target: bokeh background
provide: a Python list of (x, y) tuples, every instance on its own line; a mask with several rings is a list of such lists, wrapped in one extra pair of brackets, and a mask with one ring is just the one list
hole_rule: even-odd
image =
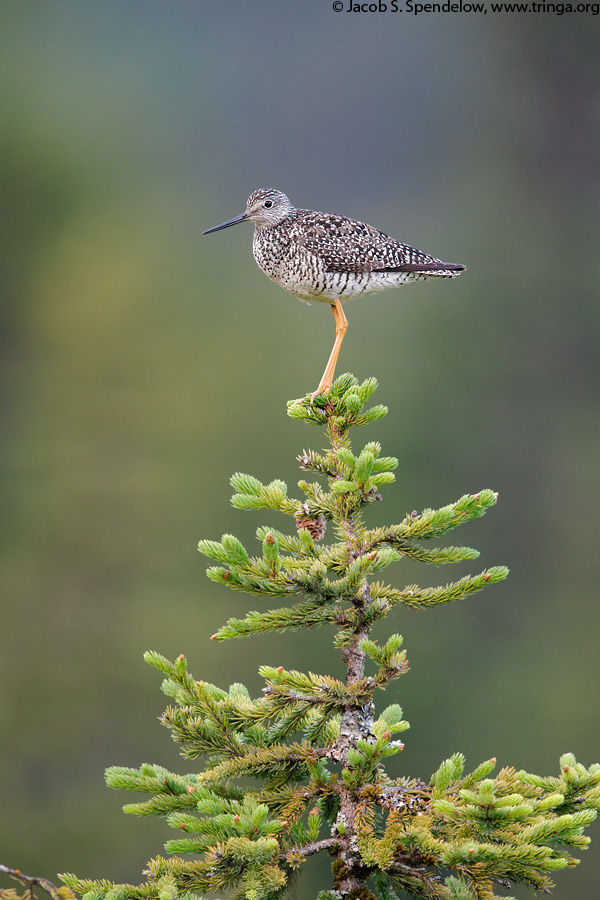
[[(417, 614), (399, 611), (391, 626), (404, 634), (413, 670), (393, 688), (412, 726), (397, 771), (427, 778), (443, 758), (462, 749), (471, 768), (494, 754), (501, 764), (550, 775), (567, 749), (587, 764), (599, 760), (600, 418), (599, 18), (590, 14), (334, 14), (329, 1), (103, 0), (4, 1), (0, 31), (1, 339), (2, 602), (0, 644), (0, 862), (55, 880), (57, 870), (133, 882), (171, 834), (165, 824), (122, 815), (121, 804), (133, 799), (104, 787), (104, 767), (156, 762), (182, 772), (191, 770), (156, 719), (164, 707), (159, 674), (141, 661), (144, 649), (187, 656), (194, 675), (224, 686), (242, 680), (257, 694), (261, 662), (337, 672), (328, 632), (216, 645), (207, 639), (220, 623), (257, 603), (208, 582), (195, 542), (231, 530), (251, 546), (256, 526), (284, 521), (230, 508), (228, 478), (235, 470), (297, 482), (296, 453), (321, 446), (321, 434), (285, 416), (285, 401), (315, 388), (333, 342), (333, 322), (327, 305), (304, 306), (264, 278), (252, 261), (250, 225), (203, 237), (201, 231), (242, 211), (248, 194), (259, 186), (283, 189), (297, 205), (358, 217), (415, 246), (469, 267), (457, 281), (429, 282), (351, 303), (339, 370), (381, 381), (376, 400), (390, 406), (390, 415), (356, 439), (377, 440), (400, 461), (397, 482), (371, 513), (373, 521), (396, 522), (412, 509), (441, 505), (485, 486), (499, 491), (499, 505), (458, 537), (482, 551), (481, 565), (509, 564), (510, 580), (456, 606)], [(595, 896), (600, 875), (600, 829), (577, 870), (559, 875), (556, 896), (576, 900)], [(437, 583), (475, 569), (465, 564), (448, 572), (397, 566), (394, 583)], [(300, 889), (313, 897), (327, 865), (316, 864)]]

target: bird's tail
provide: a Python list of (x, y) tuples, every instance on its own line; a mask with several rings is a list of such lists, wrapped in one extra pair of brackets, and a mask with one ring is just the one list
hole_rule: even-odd
[(447, 263), (437, 260), (433, 260), (429, 262), (411, 263), (405, 263), (398, 266), (383, 267), (375, 269), (374, 271), (388, 273), (410, 273), (428, 275), (442, 277), (454, 277), (467, 269), (464, 265)]
[(466, 267), (461, 264), (453, 264), (441, 262), (437, 263), (407, 263), (397, 268), (396, 271), (403, 272), (408, 272), (449, 277), (453, 277), (465, 271)]

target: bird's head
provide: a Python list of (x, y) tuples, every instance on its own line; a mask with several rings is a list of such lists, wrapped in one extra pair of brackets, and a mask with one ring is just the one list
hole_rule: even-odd
[(252, 193), (247, 201), (246, 216), (259, 225), (276, 225), (296, 210), (284, 193), (271, 189), (261, 189)]
[(246, 221), (253, 221), (259, 226), (273, 226), (278, 224), (291, 214), (295, 212), (295, 208), (284, 193), (271, 189), (261, 189), (252, 193), (248, 199), (246, 209), (244, 213), (219, 225), (202, 232), (205, 234), (225, 228)]

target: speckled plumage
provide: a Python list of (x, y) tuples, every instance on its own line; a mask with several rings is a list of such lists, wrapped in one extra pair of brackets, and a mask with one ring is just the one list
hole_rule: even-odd
[(209, 233), (249, 220), (255, 223), (253, 251), (256, 262), (265, 274), (287, 291), (306, 302), (313, 300), (330, 303), (336, 326), (336, 338), (330, 357), (318, 387), (311, 395), (311, 404), (315, 397), (328, 391), (332, 384), (339, 351), (348, 325), (342, 306), (342, 301), (430, 277), (454, 277), (464, 270), (464, 265), (447, 263), (393, 239), (370, 225), (341, 216), (295, 208), (283, 192), (260, 189), (249, 196), (245, 213), (204, 232)]
[(464, 270), (465, 266), (447, 263), (400, 242), (367, 224), (342, 216), (295, 208), (284, 193), (274, 190), (257, 190), (249, 196), (245, 213), (209, 231), (216, 230), (248, 219), (255, 222), (253, 251), (256, 262), (266, 275), (287, 291), (305, 301), (315, 300), (331, 303), (337, 299), (342, 301), (430, 277), (454, 277)]

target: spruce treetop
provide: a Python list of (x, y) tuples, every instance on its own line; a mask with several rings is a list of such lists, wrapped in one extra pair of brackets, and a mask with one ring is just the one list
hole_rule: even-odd
[(507, 568), (495, 566), (434, 588), (395, 587), (380, 580), (382, 571), (406, 557), (437, 566), (477, 559), (478, 551), (462, 546), (433, 547), (430, 542), (484, 513), (497, 502), (493, 490), (481, 490), (440, 508), (409, 513), (400, 523), (367, 528), (362, 513), (393, 480), (397, 459), (382, 455), (379, 443), (369, 440), (359, 452), (352, 449), (349, 431), (386, 415), (385, 406), (364, 407), (378, 385), (343, 374), (326, 395), (288, 404), (288, 416), (325, 429), (329, 446), (321, 452), (305, 451), (297, 458), (308, 479), (299, 481), (300, 498), (290, 498), (286, 484), (276, 479), (265, 485), (252, 475), (234, 474), (232, 505), (237, 509), (267, 509), (287, 515), (293, 526), (285, 532), (269, 524), (257, 528), (258, 552), (254, 555), (232, 534), (200, 542), (199, 550), (213, 562), (206, 572), (213, 581), (260, 598), (259, 607), (240, 618), (231, 618), (211, 637), (218, 642), (260, 633), (329, 626), (346, 668), (346, 679), (270, 666), (259, 668), (266, 686), (255, 699), (241, 683), (226, 690), (193, 678), (182, 655), (172, 662), (151, 651), (145, 659), (166, 676), (162, 689), (173, 702), (161, 717), (186, 759), (203, 761), (192, 773), (178, 776), (157, 765), (107, 770), (109, 786), (150, 795), (124, 808), (129, 814), (162, 816), (179, 835), (165, 844), (167, 855), (149, 861), (144, 884), (134, 886), (62, 875), (65, 885), (88, 900), (186, 900), (226, 891), (239, 900), (280, 900), (308, 858), (323, 851), (331, 857), (332, 879), (317, 900), (395, 900), (401, 896), (437, 900), (493, 900), (514, 883), (549, 892), (553, 871), (577, 864), (570, 851), (584, 848), (590, 840), (583, 833), (600, 809), (600, 766), (583, 767), (570, 753), (562, 756), (556, 776), (540, 777), (506, 767), (493, 776), (497, 760), (487, 760), (467, 774), (460, 752), (443, 762), (429, 780), (389, 775), (385, 762), (404, 748), (399, 736), (409, 727), (397, 702), (376, 709), (378, 693), (409, 670), (401, 636), (393, 632), (383, 644), (370, 637), (373, 624), (403, 606), (415, 609), (456, 601), (506, 577)]

